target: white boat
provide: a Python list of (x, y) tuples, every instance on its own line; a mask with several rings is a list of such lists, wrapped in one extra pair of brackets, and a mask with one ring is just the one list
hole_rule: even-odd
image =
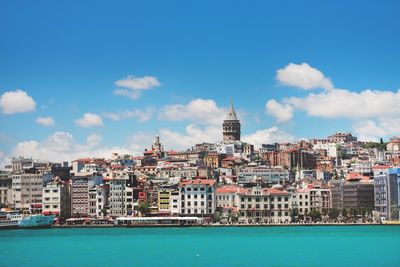
[(23, 219), (23, 215), (21, 214), (17, 211), (1, 211), (0, 214), (0, 229), (14, 229), (18, 228), (18, 226), (19, 222)]
[(18, 222), (18, 227), (21, 228), (30, 228), (28, 229), (37, 228), (46, 228), (51, 226), (54, 222), (54, 216), (36, 215), (28, 215), (28, 216), (21, 218), (23, 219)]

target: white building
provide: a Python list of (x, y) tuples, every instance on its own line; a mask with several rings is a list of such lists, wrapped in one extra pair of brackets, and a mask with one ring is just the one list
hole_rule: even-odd
[(62, 218), (67, 218), (71, 217), (71, 188), (69, 183), (63, 182), (50, 182), (45, 185), (43, 189), (43, 193), (42, 200), (43, 203), (42, 214), (49, 215), (54, 215), (58, 216)]
[(194, 179), (196, 180), (181, 181), (179, 188), (181, 204), (181, 209), (180, 214), (182, 215), (201, 216), (206, 215), (210, 216), (210, 215), (214, 214), (216, 207), (215, 192), (216, 188), (216, 181), (208, 179)]
[(297, 189), (292, 195), (292, 208), (295, 209), (295, 207), (298, 211), (298, 213), (303, 215), (307, 214), (310, 210), (310, 191), (306, 189)]
[(180, 200), (180, 196), (179, 191), (171, 191), (170, 198), (170, 214), (173, 215), (178, 215), (181, 211), (180, 205), (181, 201)]
[(239, 186), (235, 185), (223, 185), (225, 186), (218, 187), (216, 190), (216, 202), (217, 208), (224, 209), (233, 209), (237, 208), (238, 202), (238, 194), (240, 189)]

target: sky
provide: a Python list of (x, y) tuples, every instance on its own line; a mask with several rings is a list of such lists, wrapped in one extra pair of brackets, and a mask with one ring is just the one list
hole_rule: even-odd
[(166, 149), (182, 150), (202, 142), (215, 142), (222, 140), (221, 125), (232, 98), (242, 125), (242, 139), (258, 146), (264, 143), (291, 141), (303, 138), (325, 137), (337, 131), (350, 131), (364, 141), (388, 140), (392, 136), (400, 134), (400, 22), (399, 1), (142, 1), (0, 1), (0, 166), (14, 156), (28, 156), (39, 159), (60, 161), (89, 156), (106, 156), (113, 152), (138, 154), (151, 144), (155, 135), (159, 134)]

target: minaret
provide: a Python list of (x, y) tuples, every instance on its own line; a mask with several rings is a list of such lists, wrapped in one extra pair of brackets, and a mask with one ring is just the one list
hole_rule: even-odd
[(236, 113), (233, 106), (232, 100), (231, 99), (230, 108), (230, 109), (223, 123), (223, 141), (225, 142), (229, 142), (240, 141), (241, 135), (241, 126), (240, 122), (237, 117)]

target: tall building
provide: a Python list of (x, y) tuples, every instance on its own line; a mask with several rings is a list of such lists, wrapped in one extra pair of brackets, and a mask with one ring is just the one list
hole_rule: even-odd
[(42, 205), (43, 176), (43, 174), (34, 174), (22, 173), (12, 175), (12, 186), (13, 208), (25, 211), (29, 211), (33, 209), (41, 209)]
[(375, 204), (375, 209), (379, 214), (380, 217), (383, 217), (388, 220), (400, 220), (400, 168), (394, 168), (380, 169), (374, 168), (374, 182)]
[(232, 103), (231, 101), (230, 109), (223, 123), (223, 141), (225, 142), (229, 142), (240, 141), (241, 135), (241, 125), (239, 120), (238, 119)]

